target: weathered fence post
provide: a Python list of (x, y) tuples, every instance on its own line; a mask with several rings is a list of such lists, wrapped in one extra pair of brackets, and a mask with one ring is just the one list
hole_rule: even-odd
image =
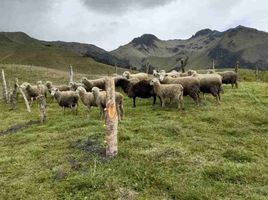
[(212, 63), (212, 69), (215, 70), (215, 62), (213, 58)]
[(256, 64), (256, 68), (255, 73), (256, 81), (259, 81), (259, 69), (258, 64)]
[(18, 98), (17, 93), (18, 87), (16, 83), (15, 82), (14, 87), (10, 96), (11, 110), (15, 110), (16, 109), (17, 101), (17, 96)]
[(3, 97), (6, 103), (9, 103), (8, 92), (7, 83), (6, 82), (4, 69), (2, 69), (2, 74), (3, 88)]
[(109, 77), (107, 77), (105, 81), (106, 87), (107, 96), (106, 103), (105, 122), (106, 128), (106, 134), (105, 138), (106, 144), (106, 157), (113, 157), (117, 155), (118, 151), (118, 142), (117, 138), (118, 124), (118, 115), (116, 110), (115, 95), (115, 87), (113, 78)]
[(73, 69), (71, 64), (69, 67), (69, 86), (72, 82), (73, 84)]
[(43, 92), (40, 86), (40, 84), (38, 84), (39, 96), (38, 95), (39, 104), (40, 118), (40, 122), (43, 124), (46, 119), (46, 99), (44, 95), (43, 94), (44, 90)]
[(240, 62), (238, 60), (235, 67), (235, 72), (238, 73), (239, 66)]
[(28, 100), (27, 99), (27, 98), (22, 89), (19, 85), (18, 83), (18, 79), (16, 79), (16, 83), (17, 87), (22, 95), (26, 106), (28, 112), (31, 113), (31, 111)]

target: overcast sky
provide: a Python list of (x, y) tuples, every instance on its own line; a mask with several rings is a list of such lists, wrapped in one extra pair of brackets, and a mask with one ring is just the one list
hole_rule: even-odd
[(240, 25), (247, 26), (263, 30), (268, 32), (268, 0), (164, 0), (0, 0), (0, 31), (22, 31), (37, 39), (48, 40), (57, 40), (81, 42), (94, 44), (107, 50), (111, 50), (129, 42), (135, 37), (139, 36), (145, 33), (151, 33), (162, 39), (183, 39), (191, 37), (194, 33), (202, 29), (207, 28), (213, 29), (221, 31)]

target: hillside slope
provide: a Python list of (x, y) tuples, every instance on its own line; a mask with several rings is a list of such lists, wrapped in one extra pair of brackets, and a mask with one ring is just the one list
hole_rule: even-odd
[(104, 64), (95, 61), (93, 58), (82, 55), (90, 51), (95, 52), (103, 53), (100, 48), (96, 47), (92, 45), (76, 43), (54, 42), (50, 42), (42, 41), (32, 38), (26, 34), (21, 32), (0, 32), (0, 63), (19, 64), (32, 65), (43, 66), (51, 68), (60, 69), (66, 69), (71, 63), (78, 71), (88, 73), (97, 73), (97, 74), (110, 72), (114, 72), (114, 67)]
[(179, 60), (189, 58), (187, 67), (195, 69), (211, 67), (212, 59), (215, 59), (215, 65), (221, 68), (226, 68), (233, 67), (237, 61), (240, 61), (242, 67), (247, 68), (254, 68), (258, 62), (263, 69), (268, 69), (268, 33), (241, 26), (222, 32), (205, 29), (198, 32), (190, 38), (186, 40), (161, 40), (155, 36), (150, 34), (145, 34), (140, 37), (134, 39), (129, 43), (111, 52), (111, 53), (119, 58), (129, 60), (131, 65), (140, 69), (145, 63), (149, 63), (153, 68), (163, 68), (168, 69), (173, 68), (180, 64)]

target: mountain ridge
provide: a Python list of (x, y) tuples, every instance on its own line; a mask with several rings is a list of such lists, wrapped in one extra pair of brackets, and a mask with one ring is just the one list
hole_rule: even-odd
[[(169, 69), (176, 68), (180, 65), (179, 60), (189, 58), (187, 67), (195, 69), (202, 68), (207, 68), (211, 67), (213, 59), (216, 66), (222, 68), (229, 68), (234, 66), (238, 60), (243, 68), (249, 68), (253, 69), (256, 65), (260, 65), (260, 68), (268, 70), (268, 33), (263, 31), (239, 25), (239, 26), (221, 32), (216, 30), (212, 30), (207, 28), (198, 31), (188, 39), (182, 39), (162, 40), (151, 34), (149, 34), (151, 39), (148, 46), (146, 40), (142, 43), (134, 44), (132, 39), (128, 44), (120, 46), (120, 47), (112, 51), (111, 54), (119, 58), (127, 59), (131, 65), (139, 69), (144, 70), (144, 66), (149, 65), (152, 69), (159, 68)], [(143, 35), (138, 38), (142, 41)], [(152, 38), (158, 38), (153, 40)]]

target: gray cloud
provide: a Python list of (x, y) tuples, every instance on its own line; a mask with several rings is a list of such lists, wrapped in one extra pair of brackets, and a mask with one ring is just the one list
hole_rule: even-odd
[(91, 10), (92, 10), (106, 14), (120, 14), (125, 13), (131, 9), (139, 8), (140, 9), (146, 9), (165, 5), (175, 0), (107, 0), (82, 0), (85, 5)]

